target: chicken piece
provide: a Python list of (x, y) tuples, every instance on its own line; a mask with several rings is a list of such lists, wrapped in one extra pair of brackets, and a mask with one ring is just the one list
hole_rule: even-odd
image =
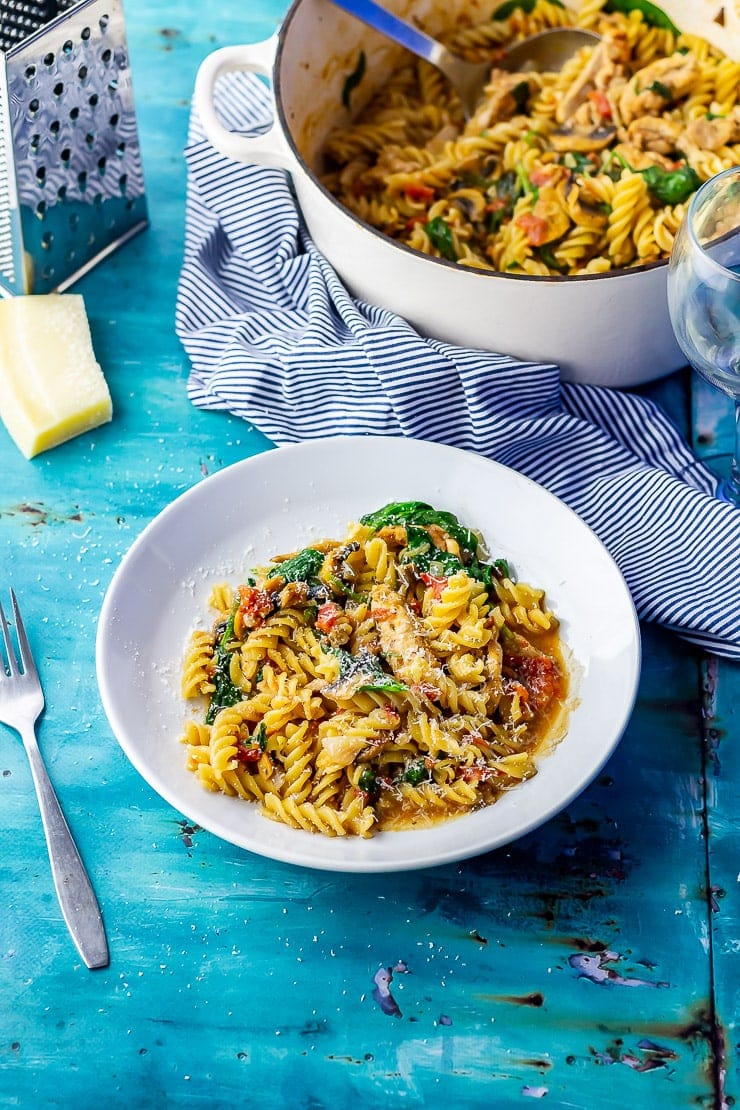
[(439, 524), (431, 524), (426, 526), (426, 530), (430, 537), (434, 546), (443, 551), (448, 551), (460, 558), (461, 554), (459, 545)]
[(279, 605), (281, 609), (304, 607), (308, 602), (308, 585), (304, 582), (290, 582), (283, 587), (279, 594)]
[(657, 165), (666, 170), (674, 169), (674, 163), (670, 158), (655, 151), (645, 151), (629, 143), (620, 143), (614, 149), (614, 153), (622, 158), (626, 164), (636, 171), (645, 169), (652, 165)]
[(570, 228), (570, 217), (564, 206), (563, 198), (559, 190), (551, 186), (540, 188), (538, 198), (533, 207), (532, 214), (535, 218), (544, 221), (546, 226), (539, 238), (538, 246), (561, 238)]
[(385, 542), (389, 549), (396, 551), (406, 546), (407, 542), (407, 535), (405, 526), (401, 525), (389, 525), (383, 527), (376, 533), (377, 537), (381, 539)]
[[(621, 77), (622, 67), (628, 60), (630, 51), (626, 36), (620, 32), (613, 31), (607, 33), (599, 44), (593, 50), (593, 54), (558, 104), (555, 115), (556, 121), (561, 124), (573, 119), (580, 107), (586, 105), (593, 93), (602, 93), (611, 88), (615, 79)], [(591, 114), (591, 123), (597, 121)]]
[(671, 104), (689, 92), (700, 71), (699, 63), (693, 55), (676, 53), (669, 57), (659, 59), (638, 71), (623, 89), (619, 99), (619, 110), (622, 121), (626, 126), (642, 116), (661, 113)]
[(431, 153), (437, 156), (441, 156), (447, 143), (454, 141), (459, 137), (460, 129), (455, 123), (447, 123), (439, 129), (431, 139), (426, 144), (426, 149)]
[(487, 646), (485, 667), (486, 677), (483, 689), (490, 714), (494, 710), (503, 695), (503, 678), (502, 674), (503, 660), (503, 651), (498, 632), (496, 630)]
[(625, 135), (626, 140), (642, 150), (648, 150), (667, 155), (673, 153), (677, 148), (679, 136), (681, 132), (681, 125), (675, 121), (658, 116), (643, 116), (631, 121)]
[(520, 72), (511, 73), (494, 69), (485, 90), (485, 98), (466, 126), (466, 134), (473, 135), (497, 122), (510, 119), (525, 110), (526, 102), (537, 87), (535, 79), (530, 75)]
[(321, 742), (321, 748), (316, 761), (317, 769), (322, 770), (345, 767), (353, 763), (355, 759), (368, 745), (368, 739), (341, 735), (324, 736)]
[(740, 125), (735, 123), (731, 116), (711, 119), (699, 118), (691, 120), (686, 128), (685, 134), (690, 144), (702, 150), (716, 151), (729, 143), (737, 141), (735, 134), (740, 131)]
[(371, 589), (371, 611), (379, 636), (381, 651), (396, 678), (412, 687), (423, 683), (436, 687), (445, 687), (446, 678), (440, 665), (424, 641), (424, 635), (417, 621), (404, 603), (402, 596), (391, 588), (377, 583)]

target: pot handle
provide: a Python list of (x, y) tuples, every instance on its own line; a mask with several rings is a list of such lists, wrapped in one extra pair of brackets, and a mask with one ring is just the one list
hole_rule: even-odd
[(275, 35), (269, 39), (256, 43), (226, 47), (212, 52), (202, 63), (197, 72), (194, 91), (194, 104), (207, 138), (218, 151), (230, 159), (250, 164), (255, 163), (288, 170), (294, 168), (295, 161), (278, 124), (274, 121), (268, 130), (256, 137), (248, 137), (224, 127), (215, 109), (215, 89), (218, 79), (227, 73), (239, 70), (256, 73), (271, 78), (279, 36)]

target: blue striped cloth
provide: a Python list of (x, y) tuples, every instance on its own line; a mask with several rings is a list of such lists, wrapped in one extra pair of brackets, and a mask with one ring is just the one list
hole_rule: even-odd
[[(716, 479), (698, 460), (660, 408), (640, 396), (594, 387), (560, 383), (558, 368), (421, 338), (405, 321), (382, 309), (353, 300), (305, 232), (285, 172), (229, 162), (209, 145), (193, 113), (186, 155), (189, 172), (186, 218), (186, 247), (178, 293), (176, 330), (193, 364), (187, 390), (195, 406), (228, 411), (250, 422), (278, 445), (335, 434), (394, 434), (446, 443), (480, 453), (524, 473), (562, 499), (596, 532), (622, 570), (641, 619), (655, 621), (711, 652), (740, 659), (740, 512), (714, 498)], [(221, 82), (219, 112), (227, 125), (246, 133), (262, 129), (272, 113), (270, 95), (258, 79), (241, 73)]]

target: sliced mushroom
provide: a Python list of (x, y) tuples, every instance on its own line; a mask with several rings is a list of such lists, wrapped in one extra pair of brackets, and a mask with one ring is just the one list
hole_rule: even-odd
[(591, 130), (575, 127), (564, 127), (556, 129), (549, 136), (550, 144), (554, 150), (564, 153), (571, 151), (582, 153), (598, 152), (606, 148), (612, 141), (616, 134), (616, 128), (609, 126), (598, 126)]
[(448, 198), (452, 204), (459, 208), (470, 222), (479, 222), (484, 218), (487, 200), (481, 190), (472, 188), (461, 188), (450, 193)]
[(567, 210), (573, 222), (579, 226), (592, 230), (601, 231), (607, 222), (608, 216), (602, 198), (592, 192), (588, 178), (585, 178), (580, 185), (573, 181), (566, 190), (566, 204)]

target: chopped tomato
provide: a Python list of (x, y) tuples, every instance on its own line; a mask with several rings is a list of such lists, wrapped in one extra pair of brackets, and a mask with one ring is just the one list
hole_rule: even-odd
[(461, 775), (463, 781), (476, 783), (485, 782), (492, 778), (497, 778), (502, 777), (502, 772), (497, 768), (483, 764), (474, 764), (463, 769)]
[(407, 220), (404, 230), (408, 232), (412, 231), (415, 226), (426, 222), (426, 214), (417, 214)]
[(249, 764), (257, 764), (263, 753), (261, 749), (258, 745), (246, 745), (238, 744), (236, 752), (236, 758), (240, 763)]
[(463, 737), (464, 741), (471, 743), (482, 750), (489, 750), (491, 746), (479, 733), (470, 733)]
[[(546, 185), (550, 181), (554, 171), (549, 167), (545, 167), (539, 167), (533, 170), (529, 176), (532, 185), (539, 187)], [(556, 166), (554, 172), (558, 172)]]
[(544, 655), (531, 656), (524, 654), (506, 657), (507, 669), (511, 669), (516, 679), (523, 684), (526, 689), (529, 703), (536, 712), (544, 709), (553, 698), (562, 696), (562, 678), (557, 663), (551, 657)]
[(269, 592), (254, 587), (241, 585), (238, 590), (239, 602), (239, 611), (247, 627), (253, 628), (258, 627), (273, 610), (273, 600)]
[(316, 628), (320, 631), (328, 634), (334, 626), (340, 614), (340, 610), (334, 602), (327, 602), (318, 609), (316, 621)]
[(435, 599), (440, 598), (444, 589), (448, 583), (448, 578), (445, 576), (437, 576), (423, 571), (419, 576), (426, 586), (432, 589), (433, 595)]
[(507, 203), (503, 198), (495, 197), (486, 204), (485, 211), (489, 213), (497, 211), (507, 207)]
[(433, 189), (421, 183), (410, 183), (405, 186), (403, 190), (408, 198), (413, 201), (426, 201), (430, 200), (434, 197), (435, 193)]
[(516, 223), (525, 233), (529, 242), (534, 246), (540, 246), (547, 242), (548, 234), (548, 226), (547, 221), (530, 213), (525, 213), (516, 218)]
[(599, 89), (595, 89), (589, 93), (589, 98), (595, 106), (598, 113), (603, 119), (612, 120), (612, 110), (611, 105), (605, 93)]
[(431, 683), (429, 682), (422, 682), (412, 686), (412, 689), (417, 693), (429, 699), (430, 701), (435, 702), (441, 698), (442, 691)]

